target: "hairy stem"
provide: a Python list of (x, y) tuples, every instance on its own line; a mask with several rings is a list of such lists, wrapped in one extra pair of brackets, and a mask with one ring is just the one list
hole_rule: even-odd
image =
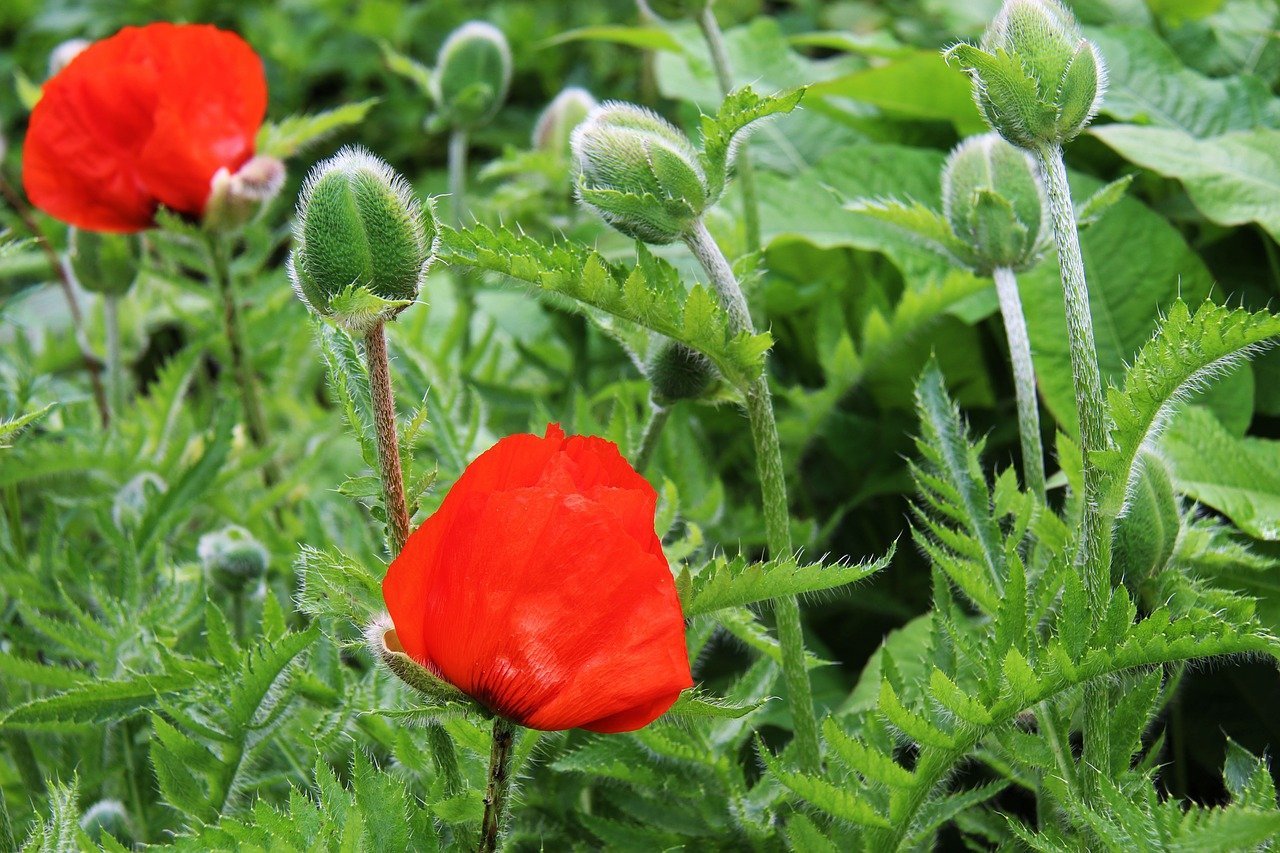
[[(1046, 187), (1055, 239), (1058, 248), (1065, 307), (1083, 466), (1084, 491), (1078, 559), (1093, 619), (1101, 620), (1111, 593), (1110, 567), (1111, 549), (1110, 529), (1100, 511), (1102, 480), (1095, 455), (1106, 447), (1107, 437), (1103, 392), (1090, 311), (1089, 298), (1074, 209), (1060, 145), (1043, 147), (1035, 152)], [(1109, 719), (1110, 691), (1104, 682), (1086, 684), (1084, 704), (1084, 764), (1103, 776), (1109, 773)]]
[(1034, 368), (1025, 318), (1022, 307), (1015, 275), (1011, 269), (1002, 267), (994, 270), (994, 277), (1013, 369), (1023, 471), (1024, 487), (1043, 501), (1045, 497), (1045, 470)]
[(510, 775), (514, 736), (514, 726), (502, 717), (494, 717), (491, 752), (484, 803), (484, 811), (479, 849), (482, 853), (494, 853), (498, 848), (508, 806), (511, 782)]
[[(238, 386), (247, 426), (252, 442), (259, 447), (265, 447), (269, 438), (266, 423), (259, 399), (256, 379), (247, 353), (246, 336), (243, 325), (235, 279), (232, 275), (222, 242), (216, 235), (208, 234), (207, 243), (213, 276), (223, 303), (223, 318), (235, 380)], [(279, 472), (270, 460), (264, 467), (264, 478), (270, 486), (279, 481)]]
[[(449, 135), (447, 160), (448, 182), (452, 220), (455, 227), (462, 229), (467, 212), (466, 197), (466, 177), (468, 146), (469, 142), (467, 132), (462, 129), (453, 129)], [(456, 267), (452, 272), (461, 327), (460, 354), (463, 361), (469, 356), (472, 344), (471, 335), (471, 324), (475, 309), (470, 272)]]
[(634, 466), (636, 471), (643, 473), (650, 462), (659, 442), (664, 427), (670, 415), (670, 407), (660, 405), (652, 400), (650, 406), (650, 417), (644, 428), (640, 443), (634, 458)]
[[(741, 191), (743, 208), (743, 218), (747, 250), (750, 254), (761, 250), (761, 236), (758, 198), (747, 146), (743, 144), (735, 159), (737, 183)], [(733, 89), (733, 76), (722, 33), (714, 14), (712, 6), (709, 2), (698, 17), (698, 23), (709, 49), (713, 66), (723, 95), (727, 96)]]
[(4, 176), (0, 174), (0, 193), (15, 212), (44, 254), (67, 302), (73, 332), (84, 367), (89, 377), (93, 398), (102, 424), (105, 428), (110, 422), (110, 410), (106, 392), (101, 375), (103, 368), (101, 361), (95, 356), (85, 334), (83, 318), (72, 275), (64, 259), (60, 257), (27, 203)]
[[(771, 557), (780, 558), (791, 554), (790, 519), (783, 463), (776, 422), (766, 372), (743, 389), (753, 440), (761, 490), (767, 542)], [(817, 722), (813, 705), (812, 691), (804, 661), (804, 642), (798, 601), (793, 595), (773, 599), (789, 705), (801, 766), (816, 771), (821, 763)], [(684, 239), (705, 270), (729, 318), (730, 332), (753, 331), (747, 302), (727, 260), (702, 222), (698, 220)]]
[(365, 335), (365, 352), (370, 378), (370, 390), (374, 415), (374, 421), (388, 530), (388, 544), (390, 553), (393, 558), (400, 553), (409, 535), (409, 522), (399, 450), (399, 444), (384, 322), (378, 322)]
[(107, 293), (104, 297), (104, 324), (106, 344), (108, 387), (111, 412), (118, 418), (123, 410), (125, 393), (119, 322), (119, 296)]

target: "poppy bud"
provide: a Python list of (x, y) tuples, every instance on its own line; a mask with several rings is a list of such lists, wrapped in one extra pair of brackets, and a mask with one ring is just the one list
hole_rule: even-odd
[(60, 42), (50, 53), (48, 63), (48, 76), (53, 77), (61, 71), (74, 59), (92, 44), (89, 40), (81, 38), (75, 38)]
[(112, 505), (112, 519), (117, 528), (122, 531), (136, 529), (145, 516), (151, 501), (168, 491), (168, 486), (164, 479), (152, 472), (142, 472), (130, 480), (115, 494)]
[(96, 802), (84, 811), (79, 822), (80, 829), (95, 843), (100, 843), (104, 834), (111, 835), (118, 843), (133, 841), (133, 836), (128, 814), (122, 802), (115, 799), (104, 799)]
[(669, 21), (688, 20), (695, 19), (704, 12), (710, 4), (710, 0), (639, 0), (640, 7), (661, 18)]
[(567, 437), (557, 425), (549, 425), (544, 437), (522, 434), (505, 437), (468, 466), (435, 513), (413, 533), (383, 579), (383, 594), (401, 647), (409, 658), (463, 692), (489, 711), (526, 727), (544, 730), (630, 731), (643, 727), (667, 711), (685, 689), (692, 686), (681, 609), (672, 574), (654, 529), (656, 493), (610, 442), (594, 437)]
[(380, 159), (362, 148), (346, 147), (330, 159), (317, 165), (305, 181), (299, 199), (294, 230), (295, 246), (287, 266), (296, 294), (315, 312), (352, 331), (361, 332), (375, 324), (392, 318), (415, 300), (434, 256), (437, 225), (429, 205), (425, 212), (406, 180)]
[(1125, 579), (1134, 584), (1150, 577), (1166, 565), (1174, 550), (1180, 530), (1180, 513), (1168, 469), (1160, 457), (1145, 452), (1140, 459), (1140, 472), (1131, 492), (1126, 513), (1116, 521), (1113, 533), (1113, 580), (1118, 583)]
[(197, 544), (197, 554), (210, 578), (216, 585), (231, 593), (239, 592), (249, 583), (262, 577), (266, 571), (268, 560), (268, 550), (245, 529), (237, 526), (228, 526), (222, 530), (203, 535)]
[(667, 406), (679, 400), (694, 399), (704, 396), (719, 379), (719, 375), (709, 359), (701, 353), (673, 340), (664, 338), (655, 348), (647, 361), (645, 372), (652, 388), (653, 399), (658, 405)]
[(965, 140), (949, 156), (942, 175), (943, 212), (954, 233), (969, 247), (976, 272), (987, 274), (999, 266), (1018, 271), (1032, 265), (1044, 249), (1045, 195), (1034, 165), (1028, 154), (1004, 141), (998, 134), (991, 133)]
[(86, 290), (107, 295), (122, 295), (129, 291), (137, 278), (141, 265), (141, 252), (138, 239), (131, 235), (90, 232), (76, 229), (72, 235), (69, 259), (77, 280)]
[(695, 148), (680, 130), (650, 110), (626, 103), (606, 102), (593, 110), (571, 135), (571, 145), (579, 172), (577, 185), (578, 199), (622, 233), (647, 243), (662, 245), (674, 242), (690, 229), (709, 203), (709, 188)]
[(571, 134), (597, 105), (596, 99), (582, 87), (566, 87), (550, 102), (540, 115), (533, 130), (532, 145), (537, 150), (554, 154), (559, 158), (568, 157)]
[(260, 155), (251, 158), (234, 173), (224, 167), (218, 170), (213, 177), (202, 224), (209, 231), (227, 231), (236, 229), (250, 221), (264, 206), (279, 194), (285, 179), (285, 164), (277, 158)]
[(1105, 66), (1095, 45), (1085, 38), (1074, 15), (1058, 0), (1007, 0), (983, 36), (980, 47), (962, 44), (948, 50), (948, 58), (954, 57), (973, 80), (975, 99), (987, 123), (1013, 144), (1030, 149), (1067, 142), (1077, 136), (1096, 114), (1106, 86)]
[(512, 56), (507, 40), (500, 30), (486, 22), (472, 21), (463, 25), (451, 33), (440, 48), (433, 80), (442, 121), (448, 127), (470, 129), (487, 123), (498, 111), (506, 99), (512, 76)]

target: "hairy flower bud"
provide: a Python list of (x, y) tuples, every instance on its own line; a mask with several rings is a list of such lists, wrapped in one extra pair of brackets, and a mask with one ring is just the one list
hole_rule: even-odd
[(453, 128), (468, 129), (483, 125), (493, 118), (507, 97), (512, 75), (512, 56), (507, 40), (500, 30), (486, 22), (472, 21), (461, 26), (448, 36), (439, 51), (433, 83), (443, 123)]
[(418, 201), (408, 183), (383, 161), (362, 148), (346, 148), (314, 168), (305, 182), (299, 198), (294, 234), (295, 246), (287, 266), (296, 293), (313, 311), (356, 333), (395, 316), (415, 299), (434, 256), (437, 227), (433, 212)]
[(202, 223), (208, 231), (233, 231), (251, 220), (264, 206), (278, 195), (283, 186), (285, 178), (285, 164), (279, 159), (262, 154), (251, 158), (233, 174), (224, 167), (217, 171), (211, 181), (211, 188)]
[(572, 134), (571, 145), (579, 173), (576, 191), (581, 202), (622, 233), (650, 244), (667, 244), (678, 240), (699, 218), (709, 202), (709, 187), (695, 148), (680, 130), (650, 110), (626, 103), (607, 102), (596, 108)]
[(1097, 113), (1106, 85), (1105, 65), (1095, 45), (1084, 37), (1075, 16), (1058, 0), (1007, 0), (983, 36), (980, 47), (962, 44), (947, 51), (948, 58), (955, 58), (973, 80), (976, 103), (990, 126), (1015, 145), (1031, 149), (1064, 143), (1076, 137)]
[(53, 77), (66, 67), (76, 57), (92, 44), (89, 40), (81, 38), (75, 38), (60, 42), (50, 53), (48, 63), (48, 76)]
[(168, 483), (155, 472), (143, 472), (134, 477), (118, 490), (113, 499), (112, 508), (112, 519), (117, 528), (122, 531), (136, 529), (146, 514), (151, 501), (168, 491)]
[(710, 4), (710, 0), (638, 0), (639, 7), (665, 20), (673, 21), (694, 19), (703, 13)]
[(585, 89), (578, 87), (566, 87), (550, 102), (538, 118), (532, 134), (532, 145), (537, 150), (555, 154), (559, 159), (568, 156), (571, 135), (597, 105), (596, 99)]
[(197, 555), (213, 583), (229, 592), (239, 592), (249, 583), (257, 580), (265, 574), (268, 562), (268, 553), (264, 546), (242, 527), (232, 525), (201, 537), (197, 546)]
[(122, 802), (116, 799), (101, 799), (85, 809), (79, 821), (79, 827), (93, 842), (99, 843), (104, 835), (110, 835), (118, 843), (133, 840), (132, 828), (127, 811)]
[(133, 235), (92, 232), (75, 229), (72, 234), (69, 256), (71, 266), (79, 283), (88, 291), (109, 295), (122, 295), (130, 290), (138, 276), (142, 262), (140, 240)]
[(1127, 512), (1117, 520), (1113, 533), (1113, 578), (1116, 583), (1126, 579), (1131, 583), (1141, 582), (1165, 566), (1173, 552), (1180, 530), (1180, 515), (1170, 476), (1165, 463), (1153, 454), (1142, 454), (1140, 473), (1130, 495)]
[(709, 392), (720, 377), (712, 363), (705, 355), (678, 342), (664, 338), (654, 349), (645, 366), (645, 373), (651, 385), (654, 402), (661, 406), (667, 406), (679, 400), (700, 398)]
[(965, 140), (950, 153), (942, 174), (943, 214), (956, 236), (965, 243), (976, 271), (985, 275), (1000, 266), (1019, 271), (1036, 263), (1045, 248), (1045, 194), (1030, 156), (1002, 139), (998, 134), (992, 133)]

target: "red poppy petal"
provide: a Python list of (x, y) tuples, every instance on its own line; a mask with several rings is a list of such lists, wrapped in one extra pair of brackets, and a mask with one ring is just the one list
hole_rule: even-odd
[(592, 732), (609, 734), (633, 731), (642, 728), (657, 719), (673, 706), (682, 692), (678, 690), (673, 692), (663, 694), (648, 702), (611, 716), (578, 726)]
[(141, 152), (138, 166), (141, 179), (156, 199), (172, 209), (193, 215), (201, 215), (215, 174), (222, 167), (234, 172), (254, 154), (255, 138), (266, 112), (267, 90), (261, 59), (239, 35), (206, 25), (155, 25), (145, 28), (152, 49), (162, 64), (163, 76), (152, 135)]
[(23, 184), (34, 206), (67, 223), (92, 230), (130, 232), (150, 226), (156, 204), (138, 180), (135, 163), (142, 145), (151, 133), (157, 94), (157, 70), (154, 64), (135, 61), (139, 30), (127, 29), (117, 36), (91, 45), (46, 85), (31, 117), (23, 153)]

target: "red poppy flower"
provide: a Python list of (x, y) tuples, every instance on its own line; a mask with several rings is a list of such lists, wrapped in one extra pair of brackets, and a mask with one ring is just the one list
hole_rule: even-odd
[(31, 116), (23, 157), (23, 182), (33, 205), (72, 225), (97, 231), (132, 232), (151, 227), (158, 204), (197, 218), (203, 214), (213, 176), (223, 167), (233, 173), (254, 154), (255, 137), (265, 115), (267, 92), (262, 63), (251, 47), (237, 35), (210, 26), (158, 23), (138, 28), (130, 27), (85, 49), (45, 84), (42, 96)]
[(681, 611), (671, 571), (654, 532), (655, 491), (623, 458), (614, 444), (596, 437), (566, 437), (558, 425), (549, 425), (543, 438), (526, 433), (505, 438), (467, 467), (438, 510), (415, 531), (383, 580), (384, 597), (401, 647), (412, 658), (498, 714), (527, 727), (545, 730), (580, 728), (598, 732), (634, 731), (658, 718), (692, 684)]

